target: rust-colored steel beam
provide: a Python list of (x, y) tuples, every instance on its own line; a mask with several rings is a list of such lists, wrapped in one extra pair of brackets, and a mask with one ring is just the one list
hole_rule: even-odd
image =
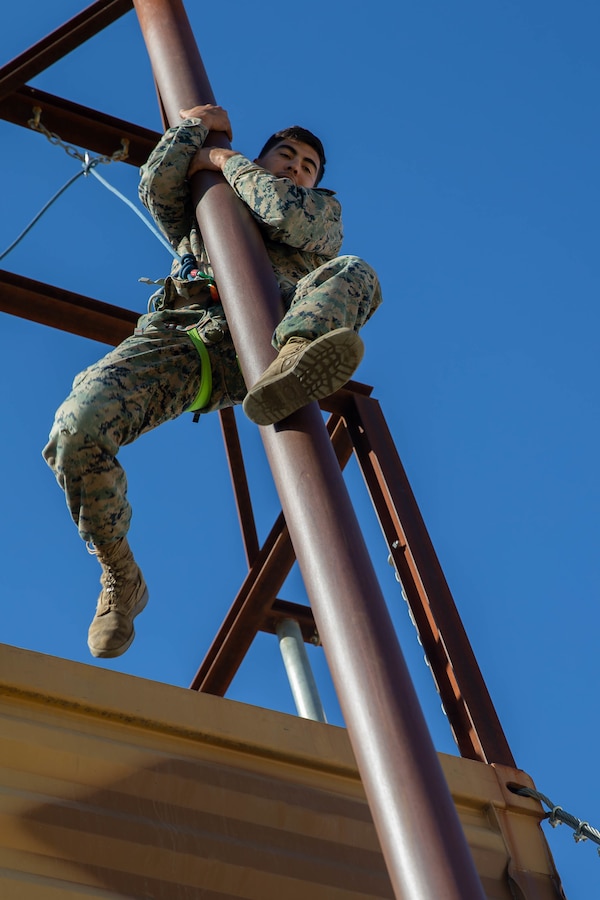
[(4, 97), (23, 85), (27, 81), (44, 70), (118, 19), (132, 8), (132, 0), (98, 0), (0, 69), (0, 98)]
[[(33, 118), (33, 107), (41, 108), (41, 122), (50, 132), (58, 134), (62, 140), (94, 152), (110, 156), (113, 152), (121, 148), (121, 141), (125, 139), (129, 142), (127, 162), (138, 167), (146, 161), (160, 135), (156, 132), (30, 87), (26, 86), (0, 100), (0, 118), (27, 128), (29, 120)], [(40, 133), (39, 140), (46, 140)]]
[[(220, 410), (221, 425), (242, 535), (247, 560), (249, 567), (258, 554), (259, 545), (241, 445), (233, 408)], [(352, 448), (344, 423), (337, 417), (330, 417), (328, 428), (337, 456), (343, 468), (351, 454)], [(355, 390), (366, 395), (370, 394), (372, 388), (356, 382), (350, 382), (343, 390), (344, 398)], [(341, 399), (326, 398), (320, 405), (325, 410), (328, 399), (341, 408), (345, 400)]]
[(261, 631), (277, 634), (277, 625), (285, 619), (294, 619), (298, 624), (305, 642), (318, 645), (320, 640), (311, 608), (306, 606), (282, 600), (276, 599), (271, 609), (263, 621)]
[(228, 408), (220, 411), (221, 426), (238, 515), (247, 563), (250, 567), (259, 553), (259, 543), (241, 446), (233, 408)]
[(224, 696), (262, 623), (295, 561), (295, 556), (284, 517), (280, 514), (258, 554), (244, 582), (190, 685), (191, 689)]
[[(283, 515), (279, 515), (255, 561), (191, 684), (192, 689), (224, 696), (256, 635), (271, 619), (275, 598), (295, 562), (295, 555)], [(328, 426), (333, 448), (342, 467), (346, 464), (352, 453), (352, 446), (345, 424), (337, 417), (329, 417)]]
[[(317, 403), (277, 425), (260, 430), (340, 703), (394, 890), (405, 900), (484, 900), (482, 889), (458, 816), (421, 710)], [(191, 180), (197, 218), (204, 237), (246, 381), (252, 385), (273, 357), (270, 336), (282, 313), (278, 287), (256, 223), (218, 174), (200, 173)], [(180, 0), (133, 0), (170, 125), (179, 121), (179, 109), (215, 100)]]
[(347, 422), (362, 470), (403, 585), (448, 718), (463, 756), (515, 768), (516, 764), (471, 646), (409, 482), (378, 401), (355, 394), (351, 399), (352, 411), (348, 410)]
[(322, 410), (340, 416), (344, 416), (347, 405), (353, 394), (356, 393), (366, 396), (370, 396), (373, 390), (373, 386), (350, 380), (339, 390), (334, 394), (321, 400), (319, 404)]
[(118, 344), (133, 332), (139, 313), (86, 297), (0, 269), (0, 311), (111, 345)]

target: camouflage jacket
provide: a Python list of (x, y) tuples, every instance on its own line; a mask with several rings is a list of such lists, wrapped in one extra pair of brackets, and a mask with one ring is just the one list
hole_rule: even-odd
[[(259, 224), (271, 262), (284, 298), (301, 278), (338, 254), (342, 243), (341, 206), (330, 190), (297, 188), (290, 179), (276, 177), (242, 155), (235, 155), (226, 162), (223, 174), (234, 191), (247, 206)], [(139, 196), (161, 230), (179, 255), (191, 252), (196, 259), (199, 269), (209, 275), (213, 274), (203, 240), (196, 222), (187, 177), (187, 170), (191, 159), (207, 138), (208, 131), (200, 119), (188, 118), (166, 132), (140, 171)], [(172, 287), (195, 303), (195, 282), (182, 282), (174, 276), (180, 264), (175, 260), (167, 284), (167, 298)]]

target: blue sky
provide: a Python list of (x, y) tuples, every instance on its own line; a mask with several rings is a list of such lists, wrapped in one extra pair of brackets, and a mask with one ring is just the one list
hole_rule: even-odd
[[(362, 333), (368, 349), (356, 377), (375, 388), (518, 764), (545, 794), (571, 813), (600, 828), (600, 788), (593, 761), (599, 734), (595, 682), (600, 628), (598, 528), (599, 238), (598, 5), (590, 1), (529, 0), (354, 4), (308, 0), (299, 7), (265, 0), (256, 8), (230, 0), (226, 14), (188, 2), (190, 17), (217, 99), (231, 113), (235, 148), (252, 157), (273, 130), (298, 121), (323, 136), (329, 160), (324, 184), (337, 190), (345, 212), (345, 252), (361, 255), (379, 271), (386, 303)], [(0, 589), (5, 601), (1, 640), (12, 645), (187, 687), (246, 573), (217, 416), (195, 425), (186, 416), (122, 451), (135, 512), (130, 541), (149, 581), (151, 601), (138, 623), (136, 642), (123, 658), (110, 662), (93, 661), (84, 642), (98, 591), (99, 568), (84, 550), (40, 454), (57, 408), (76, 373), (109, 348), (3, 314), (3, 508)], [(122, 203), (91, 178), (79, 179), (0, 266), (114, 304), (144, 312), (148, 292), (137, 278), (162, 276), (170, 256)], [(161, 129), (150, 68), (133, 12), (32, 81), (36, 87), (156, 130)], [(41, 136), (0, 121), (3, 173), (0, 254), (80, 164)], [(437, 749), (456, 752), (361, 480), (352, 463), (347, 480)], [(274, 637), (260, 635), (227, 696), (287, 712), (295, 711)], [(85, 7), (84, 2), (22, 0), (3, 11), (0, 62), (6, 62)], [(569, 900), (586, 900), (600, 890), (600, 861), (592, 844), (576, 845), (564, 826), (545, 831)], [(261, 539), (280, 510), (257, 429), (237, 410)], [(342, 723), (321, 650), (310, 653), (329, 721)], [(137, 172), (133, 166), (112, 164), (99, 173), (137, 202)], [(294, 569), (280, 596), (305, 603), (301, 579)]]

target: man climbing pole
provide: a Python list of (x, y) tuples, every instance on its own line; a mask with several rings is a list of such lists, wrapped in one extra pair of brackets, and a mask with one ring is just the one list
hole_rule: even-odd
[[(382, 301), (377, 276), (363, 260), (353, 256), (338, 256), (342, 241), (341, 208), (331, 191), (317, 188), (327, 162), (320, 139), (297, 125), (271, 136), (254, 162), (234, 150), (203, 146), (210, 131), (223, 132), (231, 139), (231, 127), (225, 109), (208, 104), (181, 111), (182, 123), (167, 131), (141, 170), (140, 197), (179, 256), (154, 298), (154, 310), (140, 318), (134, 334), (75, 378), (72, 391), (58, 411), (43, 455), (65, 493), (67, 504), (81, 536), (102, 566), (101, 589), (87, 642), (93, 656), (107, 658), (122, 655), (134, 641), (134, 620), (149, 600), (147, 586), (126, 540), (131, 518), (125, 473), (116, 459), (119, 448), (149, 430), (188, 411), (197, 415), (241, 403), (248, 418), (263, 426), (278, 422), (308, 403), (332, 394), (350, 378), (364, 355), (358, 332)], [(277, 357), (247, 392), (204, 244), (195, 220), (188, 179), (200, 169), (219, 170), (258, 222), (280, 289), (285, 312), (272, 337)]]

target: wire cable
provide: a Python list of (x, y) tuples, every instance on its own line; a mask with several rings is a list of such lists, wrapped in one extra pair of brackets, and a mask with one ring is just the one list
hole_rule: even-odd
[(0, 261), (4, 259), (20, 242), (39, 220), (42, 216), (63, 193), (80, 177), (86, 173), (84, 168), (69, 179), (54, 195), (37, 214), (20, 234), (12, 243), (0, 256)]
[(143, 214), (135, 205), (116, 188), (104, 179), (93, 167), (89, 170), (91, 174), (109, 190), (125, 203), (140, 219), (176, 260), (181, 261), (181, 257), (174, 249), (163, 235)]

